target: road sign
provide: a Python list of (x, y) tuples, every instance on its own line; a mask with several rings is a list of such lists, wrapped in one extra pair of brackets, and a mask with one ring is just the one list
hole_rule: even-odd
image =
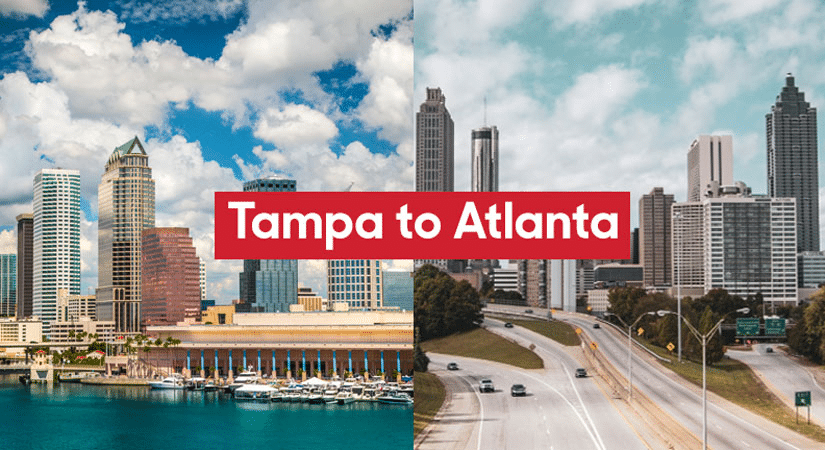
[(739, 336), (757, 336), (759, 333), (759, 318), (738, 318), (736, 324), (736, 334)]
[(811, 406), (811, 395), (810, 391), (796, 391), (795, 394), (795, 406), (799, 407), (800, 406)]
[(765, 318), (765, 335), (778, 335), (782, 336), (786, 334), (786, 319), (780, 318), (775, 318), (771, 319)]
[(598, 344), (594, 341), (591, 341), (590, 346), (593, 350), (596, 350), (598, 348)]
[(668, 344), (666, 348), (670, 351), (672, 352), (674, 350), (675, 346), (673, 343), (668, 343)]
[(582, 329), (580, 328), (576, 328), (575, 332), (577, 333), (575, 334), (580, 334), (582, 333)]
[(640, 336), (644, 334), (644, 329), (641, 327), (639, 327), (637, 331), (637, 334)]

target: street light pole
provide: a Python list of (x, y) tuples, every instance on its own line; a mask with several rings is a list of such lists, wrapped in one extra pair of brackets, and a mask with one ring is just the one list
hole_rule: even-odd
[[(681, 262), (682, 244), (684, 233), (680, 233), (678, 241), (677, 264), (677, 312), (680, 318), (681, 316), (681, 304), (682, 300), (681, 291), (681, 276), (682, 266)], [(678, 352), (678, 362), (682, 363), (682, 339), (681, 320), (677, 320), (677, 332), (678, 340), (677, 344)], [(674, 217), (675, 221), (681, 223), (681, 212), (675, 212)], [(680, 227), (679, 231), (683, 231)]]
[[(702, 344), (702, 398), (703, 420), (703, 428), (702, 432), (703, 450), (707, 450), (707, 398), (706, 375), (706, 349), (709, 338), (717, 331), (729, 313), (719, 320), (706, 334), (702, 334), (691, 325), (689, 321), (679, 314), (679, 318), (685, 322), (689, 329)], [(735, 312), (746, 314), (751, 310), (747, 307), (736, 310)], [(666, 311), (662, 310), (657, 312), (661, 316), (668, 314), (677, 314), (671, 311)]]
[(632, 399), (632, 329), (644, 316), (649, 315), (654, 315), (658, 313), (654, 312), (647, 312), (638, 317), (630, 326), (627, 326), (622, 319), (617, 315), (613, 313), (605, 313), (606, 316), (611, 316), (615, 317), (624, 325), (628, 327), (628, 398), (629, 403)]

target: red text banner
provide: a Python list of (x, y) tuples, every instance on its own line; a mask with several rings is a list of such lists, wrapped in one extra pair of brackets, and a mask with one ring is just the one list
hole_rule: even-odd
[(215, 196), (215, 257), (221, 259), (628, 259), (630, 254), (630, 198), (628, 192), (497, 192), (493, 193), (447, 192), (217, 192)]

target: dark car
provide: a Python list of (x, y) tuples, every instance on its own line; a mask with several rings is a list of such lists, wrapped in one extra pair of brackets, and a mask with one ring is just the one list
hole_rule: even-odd
[(594, 329), (598, 329), (600, 328), (600, 324), (598, 323), (594, 323), (593, 326)]
[(576, 378), (584, 377), (588, 377), (586, 369), (582, 368), (577, 368), (575, 374)]
[(503, 325), (507, 328), (513, 328), (513, 324), (509, 322), (508, 322)]
[(524, 385), (520, 384), (513, 384), (511, 388), (511, 395), (514, 396), (526, 396), (526, 388)]
[(450, 370), (459, 370), (457, 363), (453, 362), (452, 362), (447, 365), (447, 369)]
[(765, 351), (767, 353), (773, 353), (773, 351), (774, 351), (772, 347), (767, 347)]
[(527, 314), (532, 314), (533, 312), (533, 310), (532, 309), (528, 309), (524, 311)]

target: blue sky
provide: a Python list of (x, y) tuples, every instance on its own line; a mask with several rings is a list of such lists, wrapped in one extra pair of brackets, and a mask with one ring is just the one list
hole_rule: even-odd
[[(469, 190), (470, 131), (483, 123), (483, 97), (487, 97), (487, 122), (500, 128), (501, 190), (614, 190), (631, 192), (634, 225), (638, 223), (638, 198), (660, 185), (678, 201), (685, 200), (687, 151), (695, 136), (706, 134), (732, 134), (735, 178), (751, 186), (754, 193), (766, 193), (765, 118), (785, 82), (785, 74), (792, 71), (807, 100), (820, 109), (825, 105), (825, 5), (819, 0), (698, 0), (690, 3), (674, 0), (525, 0), (501, 1), (419, 0), (415, 2), (415, 103), (422, 102), (426, 87), (441, 87), (456, 125), (456, 190)], [(825, 186), (825, 174), (820, 168), (820, 186)]]
[[(412, 189), (412, 3), (408, 1), (286, 1), (272, 2), (232, 0), (153, 2), (132, 0), (71, 2), (0, 0), (0, 121), (0, 177), (6, 181), (0, 191), (0, 252), (14, 252), (14, 216), (31, 210), (31, 183), (39, 168), (56, 166), (81, 169), (83, 219), (81, 248), (83, 292), (97, 284), (97, 187), (106, 159), (114, 148), (136, 135), (144, 142), (156, 182), (157, 226), (189, 226), (198, 252), (207, 262), (209, 296), (224, 304), (237, 297), (238, 261), (214, 261), (212, 237), (213, 191), (240, 190), (243, 180), (275, 174), (296, 178), (299, 190), (398, 190)], [(324, 263), (319, 261), (302, 261), (300, 280), (325, 294)]]

